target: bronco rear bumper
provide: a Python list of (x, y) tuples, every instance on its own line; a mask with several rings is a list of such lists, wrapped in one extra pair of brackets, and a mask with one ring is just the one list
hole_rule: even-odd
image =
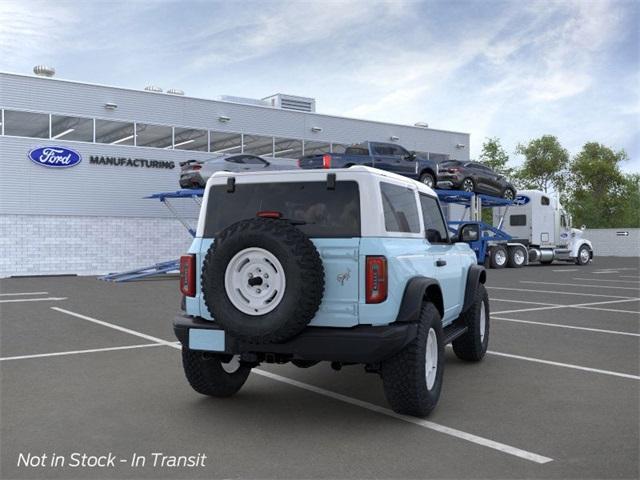
[[(214, 322), (195, 317), (180, 315), (174, 319), (174, 331), (182, 345), (193, 349), (232, 354), (254, 353), (260, 356), (270, 354), (304, 360), (333, 361), (348, 363), (376, 363), (388, 358), (399, 351), (416, 337), (417, 331), (417, 323), (396, 323), (384, 326), (369, 326), (365, 325), (348, 328), (320, 327), (307, 327), (298, 335), (285, 343), (253, 344), (242, 342), (226, 333)], [(207, 333), (210, 333), (209, 338), (218, 337), (214, 342), (206, 343)]]

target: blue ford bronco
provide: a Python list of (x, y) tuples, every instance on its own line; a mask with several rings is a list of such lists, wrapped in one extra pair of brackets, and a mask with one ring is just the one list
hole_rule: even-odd
[(366, 371), (380, 374), (389, 404), (396, 412), (424, 417), (436, 406), (442, 387), (445, 345), (451, 342), (456, 356), (467, 361), (480, 361), (486, 353), (489, 335), (489, 300), (484, 286), (486, 275), (469, 246), (450, 238), (437, 197), (429, 187), (415, 180), (361, 165), (346, 169), (243, 173), (217, 172), (207, 182), (195, 238), (188, 253), (180, 259), (180, 288), (183, 295), (183, 313), (174, 320), (174, 330), (181, 343), (184, 371), (191, 386), (201, 394), (219, 397), (231, 396), (243, 386), (252, 368), (262, 363), (288, 363), (304, 368), (329, 360), (335, 369), (352, 364), (364, 364)]

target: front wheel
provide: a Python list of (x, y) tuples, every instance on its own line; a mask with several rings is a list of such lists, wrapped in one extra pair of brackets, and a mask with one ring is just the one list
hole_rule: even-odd
[(510, 188), (506, 188), (503, 194), (503, 198), (506, 200), (510, 200), (510, 201), (514, 200), (515, 196), (515, 194), (514, 190)]
[(417, 334), (413, 341), (397, 354), (382, 363), (381, 372), (385, 395), (393, 410), (398, 413), (422, 417), (428, 415), (435, 407), (438, 401), (442, 387), (444, 363), (444, 340), (441, 317), (437, 309), (433, 303), (425, 302), (421, 311)]
[(183, 346), (182, 351), (183, 366), (187, 380), (195, 391), (204, 395), (216, 397), (228, 397), (238, 392), (247, 380), (252, 367), (240, 361), (237, 356), (231, 357), (200, 351), (196, 351)]
[(466, 192), (474, 192), (475, 190), (475, 186), (474, 181), (470, 178), (465, 178), (462, 183), (461, 185), (461, 189)]
[(484, 285), (479, 284), (476, 290), (474, 300), (471, 306), (459, 318), (467, 328), (467, 332), (453, 341), (452, 346), (457, 357), (463, 360), (476, 362), (482, 360), (487, 350), (489, 337), (490, 323), (489, 298)]
[(420, 177), (420, 182), (431, 188), (434, 188), (436, 183), (435, 180), (434, 176), (430, 173), (423, 173)]
[(576, 258), (576, 264), (579, 265), (584, 265), (588, 264), (591, 258), (591, 255), (590, 250), (587, 245), (582, 245), (579, 250), (578, 252), (578, 256)]

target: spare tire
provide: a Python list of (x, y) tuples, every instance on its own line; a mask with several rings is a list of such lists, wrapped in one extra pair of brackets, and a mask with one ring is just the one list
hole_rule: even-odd
[(223, 327), (227, 333), (243, 341), (254, 343), (269, 343), (285, 341), (300, 333), (311, 320), (319, 308), (324, 292), (324, 270), (320, 256), (311, 240), (300, 230), (285, 220), (264, 218), (255, 218), (235, 223), (220, 232), (204, 258), (202, 274), (202, 286), (204, 301), (215, 321)]

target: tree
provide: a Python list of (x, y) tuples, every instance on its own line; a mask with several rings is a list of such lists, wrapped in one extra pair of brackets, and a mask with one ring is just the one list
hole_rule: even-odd
[(585, 224), (593, 228), (620, 227), (636, 227), (640, 225), (639, 211), (640, 205), (640, 194), (638, 190), (639, 175), (625, 175), (621, 172), (619, 163), (627, 159), (626, 153), (622, 150), (616, 152), (604, 145), (594, 142), (590, 142), (585, 144), (580, 152), (572, 160), (569, 168), (567, 205), (574, 218), (575, 225)]
[(544, 135), (541, 137), (530, 141), (526, 144), (519, 144), (516, 149), (516, 153), (523, 155), (525, 159), (524, 163), (517, 173), (518, 183), (527, 188), (531, 187), (542, 190), (547, 193), (552, 186), (557, 191), (563, 191), (565, 184), (565, 175), (567, 166), (569, 162), (569, 152), (561, 146), (557, 138), (551, 135)]
[(482, 147), (482, 151), (479, 158), (480, 162), (493, 169), (493, 170), (506, 176), (511, 176), (513, 173), (513, 168), (506, 166), (509, 161), (509, 156), (501, 145), (500, 140), (496, 137), (486, 138), (486, 139)]

